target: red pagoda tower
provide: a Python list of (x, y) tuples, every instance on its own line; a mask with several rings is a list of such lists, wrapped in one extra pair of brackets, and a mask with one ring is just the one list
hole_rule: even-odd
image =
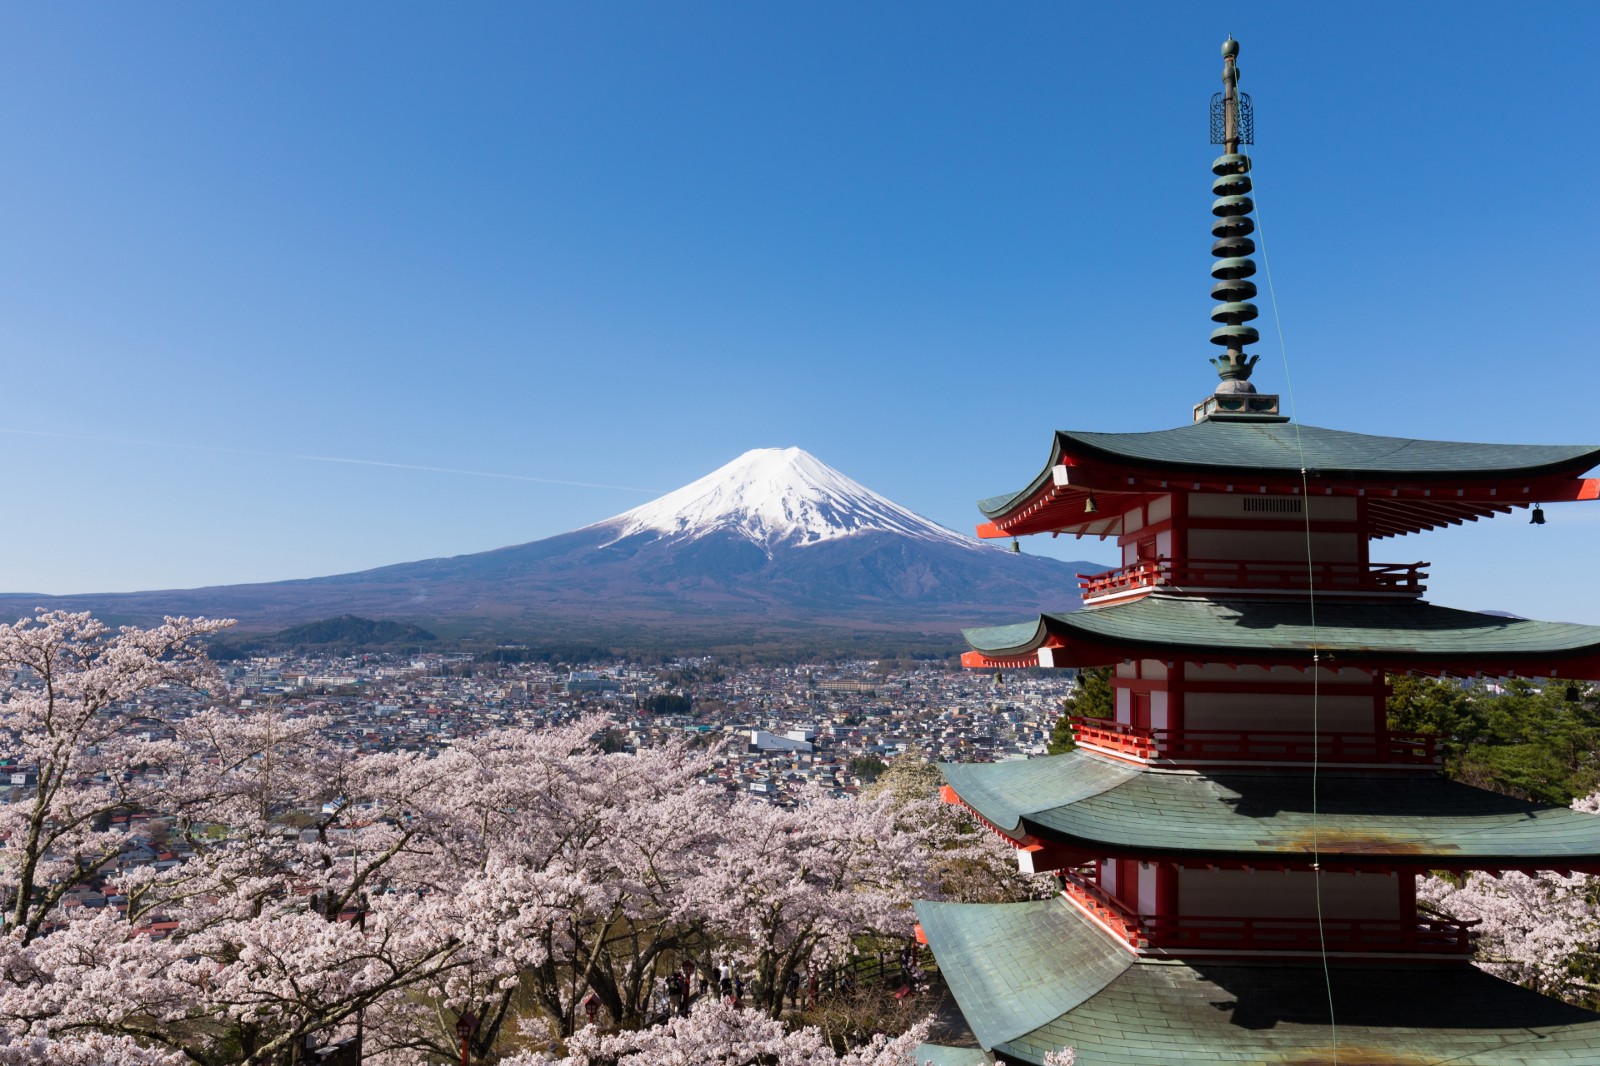
[(1582, 476), (1600, 461), (1600, 447), (1471, 444), (1374, 436), (1296, 425), (1251, 384), (1254, 304), (1249, 98), (1237, 91), (1237, 41), (1224, 43), (1223, 91), (1213, 99), (1213, 139), (1225, 149), (1212, 165), (1217, 389), (1181, 428), (1139, 433), (1056, 432), (1045, 468), (1022, 490), (981, 502), (984, 538), (1046, 533), (1117, 538), (1123, 566), (1083, 580), (1084, 609), (966, 633), (970, 668), (1113, 668), (1114, 718), (1075, 720), (1076, 751), (1037, 760), (943, 767), (947, 794), (1015, 846), (1024, 869), (1055, 872), (1063, 891), (1047, 901), (1005, 905), (917, 904), (919, 924), (980, 1048), (923, 1048), (935, 1063), (1041, 1062), (1048, 1052), (1071, 1046), (1080, 1065), (1192, 1062), (1600, 1064), (1600, 1017), (1496, 979), (1471, 966), (1470, 929), (1417, 910), (1416, 879), (1434, 870), (1600, 871), (1600, 817), (1490, 793), (1445, 779), (1432, 738), (1386, 729), (1386, 673), (1600, 679), (1600, 627), (1495, 617), (1436, 606), (1423, 599), (1426, 564), (1374, 562), (1373, 542), (1531, 507), (1600, 497), (1600, 481)]

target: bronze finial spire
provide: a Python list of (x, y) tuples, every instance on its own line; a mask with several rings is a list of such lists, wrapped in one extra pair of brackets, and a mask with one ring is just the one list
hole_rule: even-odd
[(1223, 144), (1225, 152), (1213, 162), (1213, 237), (1213, 298), (1220, 301), (1212, 310), (1211, 319), (1221, 324), (1211, 332), (1210, 341), (1226, 349), (1222, 355), (1211, 360), (1222, 380), (1214, 395), (1195, 407), (1195, 419), (1265, 418), (1280, 420), (1277, 396), (1258, 395), (1249, 378), (1260, 356), (1244, 352), (1245, 346), (1259, 341), (1258, 331), (1247, 323), (1259, 316), (1257, 307), (1250, 301), (1258, 291), (1250, 278), (1257, 270), (1250, 256), (1255, 250), (1251, 197), (1250, 158), (1239, 151), (1241, 145), (1253, 143), (1253, 109), (1249, 96), (1237, 91), (1239, 43), (1230, 37), (1222, 46), (1224, 90), (1213, 96), (1211, 106), (1212, 142)]

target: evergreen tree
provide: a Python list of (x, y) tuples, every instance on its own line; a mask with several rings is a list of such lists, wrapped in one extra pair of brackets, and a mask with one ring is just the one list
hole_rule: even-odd
[(869, 784), (878, 780), (886, 770), (887, 766), (881, 759), (871, 755), (864, 755), (852, 758), (849, 765), (851, 774)]
[(1522, 678), (1507, 679), (1498, 691), (1441, 680), (1396, 675), (1391, 677), (1392, 692), (1387, 702), (1389, 728), (1395, 731), (1424, 733), (1438, 737), (1445, 772), (1455, 779), (1494, 791), (1564, 805), (1593, 791), (1600, 780), (1600, 691), (1591, 685), (1556, 679), (1533, 681)]
[(1110, 718), (1114, 716), (1114, 699), (1111, 687), (1112, 667), (1081, 669), (1072, 693), (1063, 699), (1063, 711), (1056, 723), (1047, 744), (1048, 754), (1055, 755), (1070, 751), (1075, 747), (1070, 719), (1075, 716)]

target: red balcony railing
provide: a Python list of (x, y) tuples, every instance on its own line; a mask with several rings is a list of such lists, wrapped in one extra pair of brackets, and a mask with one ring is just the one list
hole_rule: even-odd
[(1478, 923), (1421, 915), (1414, 920), (1384, 919), (1325, 919), (1319, 924), (1315, 918), (1272, 918), (1189, 916), (1141, 916), (1104, 890), (1096, 881), (1074, 870), (1061, 871), (1065, 891), (1076, 902), (1097, 917), (1134, 948), (1179, 952), (1236, 951), (1268, 953), (1322, 951), (1367, 953), (1410, 952), (1430, 954), (1469, 954), (1471, 947), (1471, 928)]
[(1135, 727), (1103, 718), (1074, 716), (1070, 719), (1073, 729), (1075, 742), (1108, 749), (1142, 759), (1150, 759), (1155, 753), (1154, 731)]
[(1132, 947), (1139, 948), (1149, 946), (1139, 915), (1101, 887), (1097, 881), (1073, 870), (1060, 870), (1063, 888), (1071, 898), (1097, 918)]
[(1177, 761), (1278, 762), (1309, 762), (1350, 763), (1395, 763), (1427, 765), (1440, 761), (1435, 737), (1428, 734), (1392, 732), (1365, 733), (1270, 730), (1191, 730), (1143, 729), (1106, 719), (1076, 716), (1071, 719), (1076, 741), (1145, 760), (1158, 758)]
[(1300, 591), (1311, 587), (1331, 593), (1396, 593), (1419, 596), (1424, 590), (1428, 563), (1390, 564), (1323, 563), (1310, 566), (1305, 564), (1250, 561), (1194, 561), (1148, 560), (1096, 574), (1079, 574), (1079, 587), (1086, 601), (1142, 589), (1158, 587), (1180, 592), (1187, 589), (1256, 592)]

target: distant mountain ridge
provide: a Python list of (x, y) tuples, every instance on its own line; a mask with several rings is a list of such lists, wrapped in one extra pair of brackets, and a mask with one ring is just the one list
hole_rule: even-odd
[(374, 620), (347, 614), (292, 626), (275, 633), (248, 633), (226, 632), (208, 642), (212, 659), (232, 660), (255, 655), (280, 654), (286, 651), (310, 651), (325, 654), (337, 654), (383, 650), (392, 651), (418, 650), (438, 640), (436, 635), (414, 624), (389, 620)]
[(267, 632), (340, 614), (413, 623), (445, 637), (474, 635), (660, 646), (712, 640), (781, 642), (819, 633), (914, 633), (956, 640), (960, 626), (1015, 620), (1079, 606), (1076, 572), (1103, 566), (1013, 553), (955, 533), (867, 489), (798, 448), (753, 450), (689, 485), (610, 519), (546, 539), (480, 553), (391, 565), (362, 572), (291, 581), (182, 590), (57, 597), (0, 595), (0, 608), (19, 617), (39, 605), (93, 611), (109, 621), (148, 623), (167, 613), (235, 617), (242, 632)]
[(274, 635), (282, 643), (302, 645), (353, 645), (415, 643), (437, 640), (434, 634), (415, 625), (388, 620), (375, 620), (345, 614), (337, 617), (310, 622), (291, 627)]

